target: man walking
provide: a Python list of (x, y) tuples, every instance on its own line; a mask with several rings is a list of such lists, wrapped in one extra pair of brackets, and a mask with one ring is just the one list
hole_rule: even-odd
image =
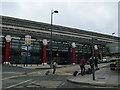
[(56, 58), (54, 56), (52, 63), (51, 62), (53, 70), (53, 74), (55, 74), (57, 63), (56, 62)]

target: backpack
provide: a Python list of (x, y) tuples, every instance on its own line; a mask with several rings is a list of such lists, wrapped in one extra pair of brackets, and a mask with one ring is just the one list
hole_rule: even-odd
[(47, 75), (51, 72), (49, 71), (48, 71), (44, 74)]
[(76, 76), (78, 73), (78, 71), (74, 71), (73, 74), (73, 76)]
[(92, 72), (92, 71), (89, 67), (87, 71), (86, 69), (86, 74), (91, 74)]

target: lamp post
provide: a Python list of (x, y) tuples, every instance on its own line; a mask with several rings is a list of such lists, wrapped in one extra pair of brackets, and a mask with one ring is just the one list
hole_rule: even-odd
[(113, 36), (115, 33), (112, 33)]
[(95, 76), (94, 63), (94, 47), (93, 36), (92, 38), (92, 72), (93, 80), (95, 80)]
[(95, 76), (94, 63), (94, 58), (95, 60), (94, 55), (94, 45), (92, 45), (92, 70), (93, 80), (95, 80)]
[(55, 11), (51, 10), (51, 33), (50, 44), (51, 48), (50, 52), (51, 56), (51, 62), (52, 60), (52, 28), (53, 24), (52, 26), (53, 20), (53, 15), (54, 13), (58, 13), (58, 11), (56, 9)]
[(115, 47), (115, 40), (114, 35), (115, 33), (113, 31), (112, 35), (112, 39), (113, 39), (112, 45), (114, 48), (112, 50), (113, 55), (115, 50), (115, 49), (114, 45)]

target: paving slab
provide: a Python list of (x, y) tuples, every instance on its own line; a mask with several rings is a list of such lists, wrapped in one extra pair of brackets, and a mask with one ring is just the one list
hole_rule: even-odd
[[(62, 84), (63, 81), (36, 81), (30, 84), (33, 85), (34, 85), (46, 88), (56, 88), (61, 84)], [(30, 86), (30, 85), (29, 84), (29, 86)]]
[(101, 69), (96, 71), (95, 74), (95, 80), (93, 80), (93, 75), (92, 74), (86, 75), (83, 76), (79, 75), (75, 77), (73, 77), (67, 80), (74, 83), (84, 84), (89, 85), (103, 86), (106, 87), (104, 86), (108, 87), (106, 86), (113, 87), (118, 87), (119, 86), (118, 79), (120, 76), (117, 74), (120, 73), (120, 72), (116, 71), (111, 71), (110, 68), (101, 68)]

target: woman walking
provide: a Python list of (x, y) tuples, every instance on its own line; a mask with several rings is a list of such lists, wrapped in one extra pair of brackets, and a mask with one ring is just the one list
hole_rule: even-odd
[(85, 73), (85, 61), (84, 56), (80, 61), (79, 65), (80, 63), (81, 73), (82, 77)]

